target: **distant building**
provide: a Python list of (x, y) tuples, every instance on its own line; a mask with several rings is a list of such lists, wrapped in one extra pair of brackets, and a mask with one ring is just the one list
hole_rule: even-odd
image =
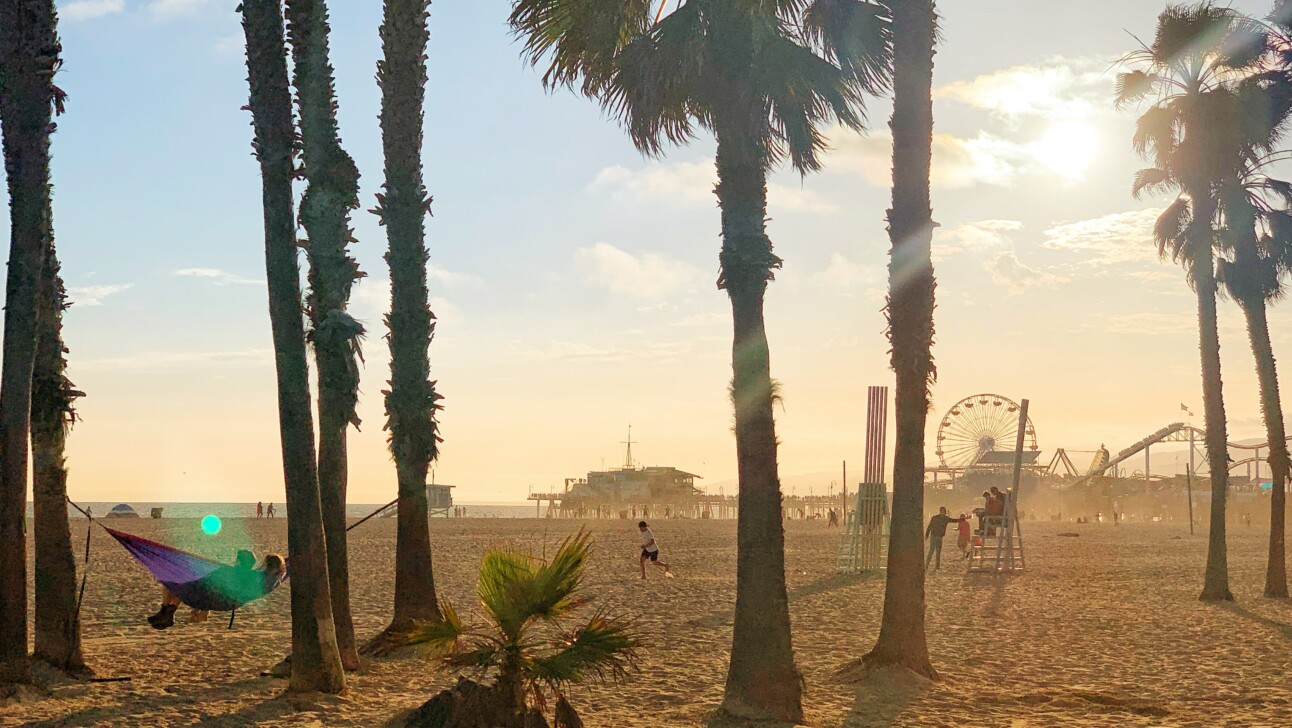
[(456, 486), (439, 484), (429, 484), (426, 489), (429, 515), (433, 517), (438, 515), (448, 517), (453, 505), (451, 489)]
[(589, 472), (586, 478), (572, 483), (565, 497), (566, 501), (585, 500), (592, 503), (684, 503), (703, 493), (695, 485), (695, 480), (700, 476), (670, 467), (651, 467)]

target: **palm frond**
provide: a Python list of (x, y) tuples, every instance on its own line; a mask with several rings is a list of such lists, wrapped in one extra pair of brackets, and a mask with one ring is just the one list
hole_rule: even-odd
[(591, 677), (601, 681), (622, 679), (636, 664), (636, 650), (641, 641), (633, 624), (628, 621), (610, 618), (603, 612), (598, 612), (584, 625), (570, 633), (555, 653), (534, 659), (530, 666), (534, 678), (558, 687), (567, 683), (576, 683)]
[(441, 619), (438, 621), (417, 623), (407, 636), (407, 644), (424, 646), (435, 652), (452, 653), (457, 651), (461, 640), (468, 633), (456, 610), (448, 600), (440, 600)]
[(583, 530), (575, 535), (564, 540), (551, 560), (534, 571), (530, 595), (532, 600), (527, 609), (533, 617), (546, 620), (558, 619), (585, 602), (575, 596), (582, 583), (584, 566), (588, 557), (591, 535)]
[(625, 44), (638, 35), (647, 32), (653, 22), (654, 0), (515, 0), (508, 21), (513, 33), (524, 42), (523, 55), (532, 66), (544, 65), (543, 82), (548, 88), (580, 86), (584, 93), (592, 96), (613, 71), (615, 57)]
[(1138, 69), (1130, 72), (1122, 72), (1117, 74), (1115, 84), (1115, 106), (1119, 108), (1138, 102), (1148, 97), (1158, 89), (1161, 79), (1157, 74)]
[(1187, 256), (1188, 247), (1185, 236), (1185, 232), (1192, 221), (1192, 208), (1188, 198), (1180, 197), (1171, 203), (1159, 216), (1154, 225), (1153, 236), (1160, 256), (1164, 259), (1168, 257), (1178, 262)]
[(1153, 195), (1176, 188), (1177, 183), (1166, 170), (1154, 166), (1136, 171), (1132, 187), (1132, 196), (1139, 200), (1144, 194)]
[(827, 60), (837, 65), (853, 77), (865, 93), (876, 94), (885, 92), (890, 87), (893, 61), (891, 12), (885, 4), (863, 0), (813, 0), (802, 9), (802, 27), (807, 40), (821, 50)]
[(1181, 123), (1179, 110), (1175, 104), (1158, 104), (1148, 109), (1137, 119), (1135, 131), (1132, 140), (1132, 148), (1140, 156), (1155, 160), (1167, 159), (1178, 144), (1178, 131)]
[(532, 588), (534, 569), (532, 560), (526, 556), (510, 550), (501, 549), (488, 552), (482, 560), (477, 587), (478, 595), (489, 617), (509, 640), (519, 640), (525, 624), (532, 616), (530, 610), (531, 598), (528, 593)]

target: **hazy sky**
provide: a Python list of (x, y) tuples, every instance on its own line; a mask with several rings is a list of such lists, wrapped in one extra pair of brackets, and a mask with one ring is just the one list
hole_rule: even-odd
[[(440, 0), (432, 6), (425, 167), (436, 215), (428, 224), (433, 304), (440, 321), (430, 358), (446, 404), (438, 481), (457, 484), (460, 501), (511, 501), (620, 460), (629, 422), (640, 462), (690, 469), (711, 483), (735, 476), (729, 402), (730, 312), (715, 284), (719, 241), (710, 138), (647, 161), (594, 105), (568, 93), (546, 94), (507, 33), (505, 0)], [(54, 141), (55, 228), (74, 307), (66, 317), (73, 381), (88, 394), (70, 444), (72, 497), (87, 500), (282, 500), (257, 163), (251, 156), (243, 44), (233, 0), (59, 0), (69, 106)], [(1179, 417), (1182, 401), (1201, 414), (1194, 303), (1180, 268), (1158, 262), (1147, 233), (1164, 200), (1132, 200), (1130, 174), (1142, 165), (1128, 149), (1133, 112), (1111, 109), (1112, 62), (1152, 30), (1157, 1), (961, 0), (941, 3), (943, 43), (937, 56), (934, 216), (938, 291), (935, 400), (929, 435), (950, 403), (979, 391), (1030, 399), (1042, 450), (1118, 448)], [(782, 474), (832, 471), (846, 458), (860, 473), (866, 385), (891, 383), (881, 310), (886, 283), (889, 146), (887, 99), (870, 103), (871, 135), (836, 133), (826, 172), (805, 178), (779, 172), (770, 191), (771, 234), (785, 265), (766, 300), (773, 370), (786, 398), (778, 419)], [(395, 477), (385, 446), (380, 392), (389, 373), (381, 315), (388, 302), (384, 232), (371, 214), (356, 213), (357, 257), (369, 277), (357, 291), (352, 311), (370, 326), (361, 410), (364, 426), (351, 440), (351, 502), (384, 502), (394, 497)], [(332, 0), (332, 44), (344, 145), (361, 166), (365, 210), (382, 182), (376, 70), (380, 1)], [(1221, 317), (1227, 400), (1234, 437), (1260, 436), (1256, 386), (1240, 313), (1226, 302)], [(1292, 348), (1292, 315), (1285, 306), (1270, 316), (1276, 354)], [(1264, 14), (1268, 3), (1243, 3), (1239, 8)]]

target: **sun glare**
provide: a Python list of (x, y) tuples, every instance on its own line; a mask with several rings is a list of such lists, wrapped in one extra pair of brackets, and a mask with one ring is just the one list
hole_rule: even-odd
[(1067, 120), (1053, 123), (1042, 137), (1028, 146), (1034, 159), (1053, 171), (1070, 180), (1082, 179), (1098, 148), (1098, 140), (1096, 132), (1090, 124), (1076, 120)]

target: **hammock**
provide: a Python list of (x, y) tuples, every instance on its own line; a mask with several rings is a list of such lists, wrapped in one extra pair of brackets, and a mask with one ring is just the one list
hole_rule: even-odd
[(182, 602), (195, 609), (211, 611), (234, 611), (251, 601), (264, 597), (287, 579), (286, 573), (276, 582), (269, 584), (264, 582), (259, 571), (252, 571), (254, 580), (238, 573), (243, 570), (141, 537), (103, 526), (155, 579), (178, 597)]

